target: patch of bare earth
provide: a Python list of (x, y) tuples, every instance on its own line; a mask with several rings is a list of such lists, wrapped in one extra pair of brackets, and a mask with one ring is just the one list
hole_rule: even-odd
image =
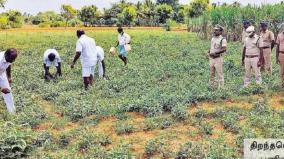
[[(112, 142), (111, 146), (107, 146), (107, 149), (113, 148), (123, 142), (132, 143), (132, 148), (133, 154), (139, 158), (145, 157), (145, 146), (149, 140), (150, 140), (164, 134), (172, 134), (176, 136), (175, 138), (171, 139), (168, 143), (170, 150), (177, 151), (180, 145), (189, 141), (198, 142), (203, 143), (205, 139), (204, 134), (198, 133), (198, 126), (193, 126), (190, 122), (176, 122), (170, 127), (166, 129), (156, 129), (148, 131), (144, 131), (143, 126), (143, 122), (146, 118), (140, 113), (126, 113), (132, 122), (135, 128), (136, 128), (134, 132), (129, 134), (117, 135), (115, 131), (115, 126), (118, 120), (116, 117), (104, 117), (100, 119), (98, 125), (92, 126), (89, 127), (89, 131), (100, 134), (109, 135)], [(216, 108), (220, 107), (229, 109), (235, 107), (243, 109), (248, 110), (252, 107), (254, 103), (249, 99), (239, 99), (235, 100), (227, 100), (220, 102), (215, 103), (209, 101), (196, 104), (189, 107), (188, 110), (190, 116), (194, 116), (197, 110), (200, 108), (204, 109), (208, 112), (212, 112)], [(208, 122), (214, 126), (213, 134), (209, 137), (213, 139), (217, 138), (223, 135), (225, 139), (231, 146), (235, 146), (236, 134), (228, 132), (219, 121), (212, 118), (203, 118)], [(62, 133), (76, 129), (82, 126), (82, 122), (72, 123), (74, 122), (67, 122), (62, 128), (58, 129), (53, 129), (51, 121), (46, 121), (48, 122), (43, 123), (34, 129), (34, 131), (38, 131), (51, 130), (52, 133), (57, 136)], [(284, 110), (284, 92), (276, 93), (276, 94), (269, 98), (268, 103), (272, 109)], [(56, 111), (55, 107), (51, 104), (44, 101), (40, 103), (44, 109), (49, 115), (61, 120), (63, 117), (61, 113)], [(245, 125), (246, 119), (240, 116), (240, 126)], [(262, 96), (253, 96), (252, 99), (257, 100), (265, 98)], [(197, 132), (197, 136), (191, 136), (189, 132)]]

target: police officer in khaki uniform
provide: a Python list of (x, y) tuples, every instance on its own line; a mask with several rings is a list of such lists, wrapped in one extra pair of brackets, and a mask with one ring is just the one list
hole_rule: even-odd
[(210, 85), (214, 87), (216, 86), (215, 75), (216, 72), (217, 74), (217, 78), (218, 88), (223, 88), (224, 86), (223, 64), (223, 59), (222, 54), (226, 52), (227, 43), (226, 39), (222, 36), (223, 28), (222, 26), (218, 25), (217, 24), (214, 28), (214, 35), (211, 41), (211, 47), (209, 51), (208, 52), (209, 56), (210, 70)]
[(263, 50), (264, 62), (264, 66), (260, 69), (266, 71), (268, 71), (271, 75), (272, 73), (272, 69), (271, 54), (272, 50), (274, 47), (275, 41), (275, 37), (273, 32), (269, 30), (268, 29), (268, 22), (264, 21), (263, 20), (260, 24), (261, 28), (260, 38), (261, 37), (263, 41)]
[(278, 34), (276, 42), (277, 46), (276, 51), (276, 63), (280, 65), (280, 77), (282, 81), (281, 87), (284, 88), (284, 22), (283, 24), (282, 22), (281, 27), (279, 31), (279, 34)]
[(242, 63), (245, 67), (245, 72), (244, 87), (248, 87), (251, 82), (252, 75), (252, 71), (254, 71), (256, 79), (256, 83), (261, 85), (262, 81), (260, 69), (260, 65), (261, 67), (264, 63), (263, 52), (263, 43), (262, 38), (255, 34), (255, 28), (252, 26), (251, 26), (247, 28), (246, 32), (248, 35), (248, 36), (245, 40), (244, 48), (243, 50)]
[(243, 21), (243, 27), (242, 38), (242, 42), (244, 45), (245, 41), (245, 40), (248, 36), (247, 35), (246, 30), (250, 25), (251, 27), (251, 25), (250, 21), (246, 20)]

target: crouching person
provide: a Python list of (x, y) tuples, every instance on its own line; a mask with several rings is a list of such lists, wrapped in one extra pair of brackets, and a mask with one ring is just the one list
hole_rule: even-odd
[(46, 80), (50, 80), (49, 79), (54, 77), (50, 74), (49, 69), (51, 66), (55, 66), (57, 70), (56, 75), (55, 73), (55, 77), (60, 76), (62, 76), (61, 67), (61, 59), (58, 53), (55, 49), (49, 49), (45, 51), (44, 55), (43, 59), (44, 57), (44, 65), (43, 63), (45, 73), (44, 77)]
[(4, 101), (6, 105), (7, 109), (9, 113), (15, 113), (16, 111), (16, 107), (15, 109), (12, 93), (11, 88), (10, 86), (12, 82), (11, 73), (11, 64), (16, 60), (17, 56), (17, 50), (12, 48), (10, 49), (9, 49), (4, 52), (0, 52), (0, 89), (3, 94)]

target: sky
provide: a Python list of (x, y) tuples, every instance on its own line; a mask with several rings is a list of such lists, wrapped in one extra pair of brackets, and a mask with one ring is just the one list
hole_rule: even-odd
[[(52, 10), (58, 12), (60, 12), (60, 8), (61, 4), (71, 4), (74, 8), (79, 9), (83, 6), (87, 5), (91, 5), (93, 4), (97, 6), (97, 7), (101, 9), (110, 7), (111, 4), (120, 1), (118, 0), (6, 0), (8, 1), (5, 6), (6, 6), (5, 9), (0, 9), (0, 13), (11, 9), (15, 9), (20, 11), (24, 13), (25, 12), (32, 14), (36, 14), (41, 11), (48, 11)], [(249, 3), (253, 4), (272, 3), (276, 3), (282, 1), (280, 0), (238, 0), (241, 4), (245, 5)], [(222, 2), (231, 3), (237, 0), (211, 0), (211, 3), (216, 2), (214, 3), (219, 2), (224, 3)], [(187, 4), (191, 1), (189, 0), (180, 0), (178, 1), (182, 4)], [(127, 0), (130, 2), (137, 2), (140, 0)]]

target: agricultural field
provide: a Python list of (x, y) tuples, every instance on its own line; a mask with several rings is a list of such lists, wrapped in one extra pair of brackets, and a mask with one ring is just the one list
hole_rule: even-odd
[[(84, 91), (81, 76), (81, 67), (78, 62), (73, 71), (69, 65), (75, 54), (75, 45), (77, 38), (74, 30), (61, 31), (45, 30), (30, 32), (25, 30), (0, 32), (0, 49), (4, 50), (10, 47), (18, 48), (20, 54), (12, 69), (14, 99), (18, 111), (16, 115), (10, 115), (6, 113), (6, 109), (2, 99), (0, 103), (0, 158), (18, 158), (22, 157), (35, 158), (136, 158), (201, 158), (228, 159), (243, 158), (243, 138), (282, 138), (284, 134), (284, 91), (279, 88), (280, 81), (278, 67), (274, 62), (273, 69), (273, 77), (263, 73), (264, 84), (260, 86), (253, 85), (247, 89), (242, 88), (243, 83), (244, 69), (241, 65), (241, 57), (242, 45), (238, 42), (229, 43), (224, 65), (225, 75), (225, 89), (216, 90), (209, 87), (209, 68), (208, 59), (206, 54), (210, 44), (209, 40), (200, 40), (195, 33), (181, 32), (167, 32), (157, 29), (125, 29), (133, 38), (132, 45), (133, 49), (129, 56), (129, 65), (126, 69), (118, 58), (108, 53), (109, 48), (115, 44), (117, 35), (115, 29), (98, 30), (87, 30), (88, 35), (96, 39), (96, 43), (105, 49), (108, 80), (97, 80), (94, 86), (88, 91)], [(63, 61), (63, 77), (46, 83), (43, 78), (42, 56), (45, 50), (52, 47), (56, 48), (60, 54)]]

